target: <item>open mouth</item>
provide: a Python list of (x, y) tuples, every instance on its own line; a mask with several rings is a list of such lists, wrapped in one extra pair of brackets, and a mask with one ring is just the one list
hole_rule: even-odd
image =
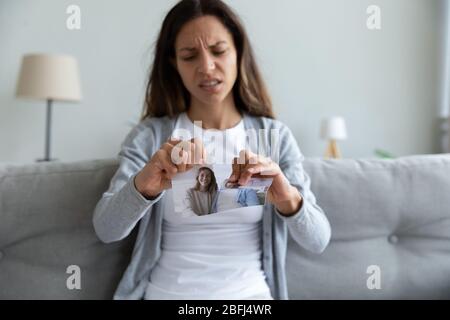
[(216, 87), (222, 83), (222, 81), (215, 79), (216, 80), (204, 81), (200, 84), (201, 89), (202, 88), (206, 88), (204, 89), (212, 88)]

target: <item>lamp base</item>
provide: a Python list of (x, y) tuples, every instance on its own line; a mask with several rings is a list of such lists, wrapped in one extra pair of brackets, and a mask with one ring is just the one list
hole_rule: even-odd
[(340, 159), (341, 157), (341, 153), (337, 145), (336, 140), (332, 140), (329, 140), (326, 151), (325, 156), (325, 158), (332, 159)]
[(54, 162), (59, 160), (57, 158), (53, 158), (47, 159), (43, 158), (41, 159), (36, 159), (36, 162)]

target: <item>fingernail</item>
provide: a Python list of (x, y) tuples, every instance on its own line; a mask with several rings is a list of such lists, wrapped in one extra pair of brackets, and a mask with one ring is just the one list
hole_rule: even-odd
[(230, 180), (235, 180), (236, 179), (235, 175), (231, 175), (229, 179)]
[(250, 168), (247, 170), (251, 173), (255, 172), (254, 171), (254, 168)]

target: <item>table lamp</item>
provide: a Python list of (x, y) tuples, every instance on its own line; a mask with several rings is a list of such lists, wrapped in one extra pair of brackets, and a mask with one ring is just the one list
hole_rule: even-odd
[(52, 105), (53, 101), (61, 101), (76, 102), (81, 100), (81, 93), (79, 76), (76, 58), (66, 55), (38, 54), (28, 54), (23, 57), (19, 77), (17, 84), (16, 93), (17, 97), (45, 100), (47, 101), (46, 126), (45, 155), (43, 159), (39, 159), (36, 161), (52, 161), (50, 153)]
[(341, 153), (337, 145), (337, 141), (341, 140), (345, 140), (347, 137), (347, 133), (345, 121), (343, 117), (334, 116), (336, 117), (331, 117), (323, 120), (321, 127), (321, 138), (328, 140), (327, 147), (325, 154), (325, 158), (341, 158)]

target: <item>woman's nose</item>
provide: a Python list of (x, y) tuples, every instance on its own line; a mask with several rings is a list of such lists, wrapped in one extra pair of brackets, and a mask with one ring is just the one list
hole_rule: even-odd
[(208, 54), (203, 54), (200, 60), (199, 71), (202, 73), (207, 74), (213, 70), (214, 70), (215, 66), (215, 63), (213, 58)]

